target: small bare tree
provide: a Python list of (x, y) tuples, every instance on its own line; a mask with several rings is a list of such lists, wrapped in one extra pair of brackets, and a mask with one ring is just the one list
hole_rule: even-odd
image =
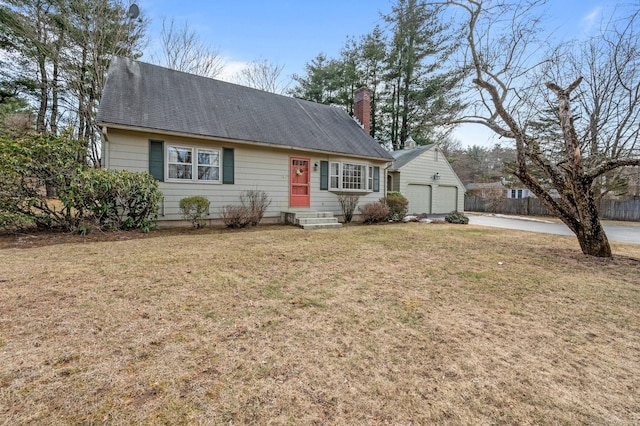
[(240, 195), (242, 205), (245, 207), (248, 212), (250, 225), (253, 226), (258, 226), (271, 202), (271, 200), (267, 193), (261, 190), (254, 189), (245, 191)]
[(162, 18), (162, 28), (160, 36), (161, 47), (161, 55), (152, 55), (152, 61), (157, 64), (172, 69), (211, 78), (218, 76), (224, 69), (225, 63), (221, 55), (221, 51), (203, 42), (186, 21), (182, 26), (176, 25), (173, 19), (169, 20)]
[(338, 201), (342, 211), (344, 220), (344, 223), (348, 223), (352, 222), (353, 214), (358, 204), (360, 196), (356, 194), (343, 193), (338, 195)]
[[(598, 180), (609, 172), (622, 167), (640, 165), (639, 139), (640, 125), (640, 47), (637, 26), (639, 19), (637, 10), (627, 19), (614, 22), (588, 43), (599, 45), (604, 50), (597, 54), (598, 62), (579, 69), (568, 67), (572, 53), (545, 55), (537, 41), (540, 20), (531, 12), (544, 1), (508, 3), (474, 0), (449, 0), (435, 3), (455, 6), (464, 12), (464, 30), (466, 38), (465, 67), (471, 70), (470, 80), (475, 91), (475, 102), (469, 113), (457, 122), (484, 124), (500, 136), (515, 141), (517, 157), (509, 169), (547, 208), (561, 219), (576, 235), (583, 253), (600, 257), (611, 257), (611, 248), (599, 219), (594, 188)], [(550, 124), (558, 127), (557, 138), (544, 136), (533, 125), (550, 111), (556, 110)], [(594, 91), (580, 90), (585, 80), (605, 84), (601, 93), (613, 96), (594, 96)], [(607, 77), (601, 73), (608, 69), (614, 71)], [(605, 116), (601, 113), (610, 108), (612, 113)], [(612, 94), (614, 85), (620, 89)]]
[(266, 60), (256, 60), (250, 63), (248, 67), (239, 71), (238, 83), (261, 90), (278, 94), (284, 94), (290, 83), (283, 83), (281, 76), (284, 66)]

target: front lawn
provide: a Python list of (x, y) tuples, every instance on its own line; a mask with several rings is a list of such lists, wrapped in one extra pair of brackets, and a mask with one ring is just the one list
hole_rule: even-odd
[(575, 238), (478, 227), (441, 224), (403, 224), (386, 226), (350, 226), (341, 229), (309, 232), (294, 227), (270, 226), (240, 231), (209, 230), (159, 231), (135, 239), (65, 238), (34, 245), (30, 236), (18, 238), (0, 250), (0, 424), (364, 424), (486, 424), (630, 424), (640, 422), (640, 245), (612, 243), (614, 259), (606, 260), (582, 256)]

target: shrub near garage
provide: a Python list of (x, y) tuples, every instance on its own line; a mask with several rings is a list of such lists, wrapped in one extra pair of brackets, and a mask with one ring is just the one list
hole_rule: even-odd
[(389, 217), (389, 207), (385, 203), (381, 202), (373, 202), (360, 207), (359, 208), (363, 218), (363, 222), (369, 224), (387, 221)]
[(456, 224), (468, 224), (469, 220), (469, 218), (462, 213), (457, 211), (452, 211), (454, 212), (451, 212), (445, 216), (445, 221), (449, 223)]
[(395, 191), (388, 191), (386, 197), (380, 200), (383, 202), (389, 207), (389, 219), (395, 221), (399, 221), (403, 219), (406, 215), (408, 211), (408, 199), (399, 192)]

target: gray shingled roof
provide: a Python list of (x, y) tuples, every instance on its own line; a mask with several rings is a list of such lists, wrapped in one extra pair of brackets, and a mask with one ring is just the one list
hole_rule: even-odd
[(411, 149), (407, 149), (395, 151), (394, 150), (391, 154), (395, 160), (392, 165), (389, 169), (389, 171), (396, 171), (421, 155), (421, 154), (435, 146), (435, 144), (432, 144), (424, 146), (418, 147)]
[(175, 132), (181, 134), (210, 137), (296, 148), (380, 159), (392, 159), (391, 155), (372, 138), (342, 109), (270, 93), (221, 81), (176, 71), (115, 56), (110, 65), (97, 119), (100, 125), (138, 128), (161, 132)]

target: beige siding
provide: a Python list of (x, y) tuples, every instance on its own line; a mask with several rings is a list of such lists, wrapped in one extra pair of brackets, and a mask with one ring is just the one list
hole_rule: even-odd
[(107, 163), (109, 168), (118, 169), (124, 169), (136, 172), (141, 172), (148, 171), (149, 160), (148, 155), (148, 139), (141, 140), (130, 133), (119, 133), (109, 135), (107, 146)]
[[(384, 197), (386, 184), (385, 181), (384, 171), (386, 164), (381, 162), (374, 163), (347, 157), (312, 154), (310, 157), (312, 166), (316, 163), (320, 164), (320, 161), (341, 162), (346, 162), (358, 164), (363, 164), (367, 166), (380, 166), (380, 192), (361, 192), (357, 193), (360, 197), (358, 206), (373, 202), (377, 202), (380, 198)], [(342, 213), (338, 202), (337, 193), (332, 191), (320, 190), (320, 169), (311, 173), (311, 182), (312, 194), (310, 211), (327, 211), (332, 212), (336, 215), (341, 215)], [(356, 208), (355, 215), (359, 213)]]
[[(271, 199), (271, 203), (264, 217), (279, 217), (282, 211), (295, 210), (328, 211), (340, 216), (341, 212), (335, 192), (320, 190), (320, 167), (314, 171), (314, 163), (320, 164), (320, 160), (333, 161), (343, 161), (380, 167), (380, 192), (373, 193), (367, 192), (361, 194), (359, 205), (379, 200), (385, 192), (384, 162), (373, 162), (344, 157), (321, 155), (313, 153), (295, 152), (283, 149), (238, 144), (223, 142), (165, 136), (150, 133), (146, 134), (108, 129), (107, 164), (109, 168), (137, 171), (148, 171), (148, 153), (149, 139), (163, 140), (167, 146), (172, 144), (184, 146), (222, 149), (224, 147), (235, 149), (235, 184), (207, 183), (161, 182), (160, 187), (164, 197), (160, 220), (180, 220), (179, 201), (185, 197), (198, 195), (206, 197), (211, 202), (210, 219), (220, 218), (220, 209), (227, 204), (239, 204), (241, 193), (246, 190), (257, 189), (265, 191)], [(289, 209), (289, 161), (291, 156), (310, 159), (311, 181), (311, 195), (310, 208)]]
[(388, 191), (392, 191), (401, 192), (400, 183), (400, 173), (398, 172), (390, 172), (388, 181), (389, 179)]
[[(430, 190), (430, 212), (414, 212), (436, 214), (447, 213), (453, 210), (463, 211), (464, 207), (464, 186), (457, 176), (444, 156), (436, 147), (426, 151), (420, 156), (401, 168), (399, 180), (399, 191), (409, 198), (408, 191), (412, 193), (420, 186), (428, 186)], [(425, 206), (424, 202), (416, 201), (413, 206)], [(438, 172), (440, 179), (435, 180), (434, 176)], [(408, 185), (416, 185), (410, 189)], [(426, 189), (421, 193), (426, 194)], [(412, 202), (410, 198), (410, 207)]]

